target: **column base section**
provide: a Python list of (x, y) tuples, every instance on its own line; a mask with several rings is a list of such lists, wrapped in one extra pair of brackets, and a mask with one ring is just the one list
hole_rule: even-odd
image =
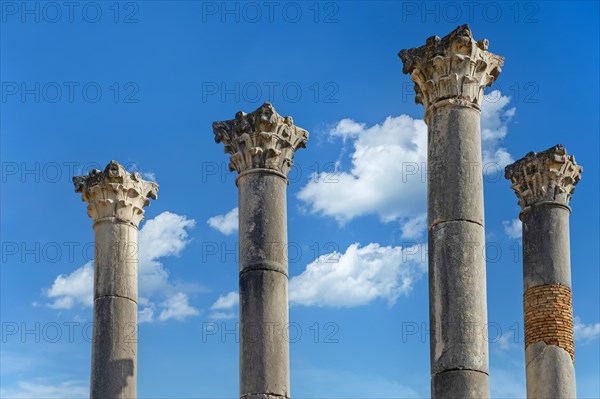
[(464, 399), (481, 399), (490, 397), (489, 382), (489, 377), (486, 373), (470, 370), (454, 370), (452, 371), (447, 371), (434, 375), (431, 382), (432, 398), (437, 399), (455, 399), (459, 398)]
[(290, 399), (290, 397), (288, 396), (284, 396), (273, 394), (246, 394), (248, 395), (241, 396), (241, 398), (239, 399)]
[(130, 399), (136, 399), (137, 349), (137, 304), (130, 299), (119, 297), (110, 296), (96, 299), (94, 303), (94, 317), (90, 395), (90, 399), (105, 399), (109, 398)]
[(554, 345), (548, 345), (543, 342), (538, 342), (527, 346), (526, 352), (527, 397), (531, 399), (569, 399), (576, 398), (576, 383), (574, 366), (570, 354), (562, 348)]

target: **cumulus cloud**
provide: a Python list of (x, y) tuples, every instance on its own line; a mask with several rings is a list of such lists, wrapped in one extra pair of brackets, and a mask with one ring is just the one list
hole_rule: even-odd
[(334, 218), (342, 223), (362, 215), (377, 214), (382, 220), (387, 222), (401, 218), (408, 218), (424, 211), (423, 199), (426, 195), (426, 184), (419, 171), (426, 162), (427, 127), (422, 120), (416, 120), (406, 115), (395, 117), (388, 117), (384, 122), (369, 127), (348, 119), (341, 120), (329, 133), (333, 136), (341, 136), (353, 140), (352, 168), (347, 171), (338, 171), (332, 179), (331, 172), (322, 172), (314, 176), (301, 190), (298, 195), (299, 199), (308, 204), (311, 212)]
[[(331, 138), (342, 138), (352, 144), (351, 165), (347, 170), (337, 169), (333, 176), (331, 172), (315, 173), (297, 195), (306, 205), (309, 212), (333, 218), (342, 223), (364, 215), (377, 215), (382, 222), (399, 221), (402, 225), (402, 236), (408, 238), (416, 238), (425, 231), (426, 225), (424, 217), (426, 206), (427, 127), (423, 120), (401, 115), (388, 117), (382, 122), (371, 126), (346, 118), (336, 123), (328, 133)], [(515, 113), (515, 108), (508, 108), (511, 99), (496, 90), (490, 93), (482, 106), (482, 153), (485, 173), (494, 174), (513, 160), (507, 150), (500, 145), (508, 132), (508, 124)]]
[(401, 227), (401, 237), (404, 239), (416, 239), (423, 235), (427, 230), (427, 213), (422, 213), (413, 218), (409, 218)]
[(510, 101), (510, 97), (502, 95), (499, 90), (494, 90), (485, 96), (481, 111), (482, 154), (483, 159), (484, 171), (491, 173), (495, 173), (514, 161), (512, 157), (506, 149), (500, 145), (502, 141), (508, 133), (508, 125), (516, 113), (516, 107), (507, 108)]
[(144, 179), (154, 182), (156, 182), (156, 176), (154, 172), (147, 171), (149, 172), (142, 172), (141, 174)]
[(406, 248), (386, 246), (381, 246), (375, 242), (362, 247), (357, 243), (349, 246), (344, 253), (335, 252), (323, 255), (308, 265), (304, 271), (290, 280), (289, 287), (289, 299), (291, 304), (310, 306), (351, 307), (365, 305), (377, 299), (383, 299), (391, 306), (396, 302), (400, 295), (409, 295), (414, 285), (426, 271), (426, 253), (423, 245), (417, 245)]
[(163, 308), (159, 316), (159, 321), (165, 321), (171, 319), (175, 319), (181, 321), (188, 317), (198, 315), (199, 311), (191, 306), (190, 306), (188, 298), (186, 294), (181, 292), (179, 292), (166, 299), (162, 304)]
[(211, 307), (213, 311), (210, 316), (211, 318), (216, 319), (231, 319), (237, 317), (236, 313), (232, 309), (239, 305), (239, 296), (238, 292), (230, 292), (227, 294), (219, 296)]
[(518, 219), (509, 220), (505, 220), (502, 222), (504, 229), (505, 232), (509, 238), (514, 239), (520, 239), (522, 236), (522, 222), (517, 218)]
[(227, 294), (220, 296), (210, 308), (214, 310), (219, 310), (228, 309), (232, 308), (239, 304), (239, 294), (236, 292), (231, 292)]
[(68, 275), (62, 274), (57, 277), (52, 285), (46, 292), (46, 296), (54, 301), (47, 305), (54, 309), (69, 309), (75, 306), (92, 306), (93, 302), (93, 262), (88, 262), (82, 267), (77, 269)]
[[(198, 311), (189, 305), (187, 294), (180, 291), (179, 287), (170, 281), (168, 271), (158, 259), (168, 256), (178, 256), (189, 243), (187, 230), (195, 227), (195, 221), (170, 212), (164, 212), (153, 219), (146, 221), (139, 233), (139, 302), (140, 306), (139, 317), (139, 323), (155, 321), (155, 309), (160, 308), (159, 320), (174, 319), (178, 320), (198, 314)], [(78, 306), (89, 307), (93, 305), (93, 262), (88, 262), (82, 267), (67, 275), (58, 275), (51, 287), (44, 291), (45, 296), (53, 301), (46, 305), (55, 309), (70, 309)], [(157, 304), (154, 300), (163, 297), (162, 301)]]
[(232, 210), (225, 214), (213, 216), (207, 220), (209, 226), (219, 231), (223, 234), (228, 235), (232, 234), (238, 230), (238, 207), (232, 208)]
[(587, 324), (583, 323), (579, 317), (574, 317), (574, 336), (576, 340), (585, 343), (590, 342), (596, 339), (600, 336), (600, 323), (591, 324)]
[(498, 345), (500, 349), (505, 350), (510, 350), (519, 349), (521, 345), (518, 345), (518, 338), (515, 336), (513, 331), (509, 331), (504, 333), (497, 338), (491, 343)]
[(81, 398), (89, 396), (89, 386), (82, 381), (67, 381), (55, 384), (50, 384), (43, 381), (34, 380), (32, 381), (18, 381), (15, 387), (7, 389), (2, 389), (0, 396), (4, 398), (22, 398), (33, 399), (37, 398), (44, 399), (55, 399)]

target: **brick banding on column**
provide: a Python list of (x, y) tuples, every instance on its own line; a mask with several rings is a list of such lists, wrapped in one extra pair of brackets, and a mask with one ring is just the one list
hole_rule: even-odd
[(554, 284), (550, 285), (542, 285), (529, 288), (524, 294), (524, 316), (525, 348), (534, 343), (543, 341), (548, 345), (555, 345), (567, 351), (574, 362), (574, 342), (573, 325), (572, 302), (572, 293), (570, 288), (562, 285)]

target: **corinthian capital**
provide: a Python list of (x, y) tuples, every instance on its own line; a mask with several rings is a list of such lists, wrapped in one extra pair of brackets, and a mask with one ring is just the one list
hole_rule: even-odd
[(266, 102), (254, 112), (247, 114), (241, 111), (237, 113), (235, 119), (212, 123), (216, 143), (222, 142), (225, 147), (225, 153), (231, 154), (229, 167), (231, 171), (235, 170), (239, 173), (256, 168), (264, 168), (276, 170), (287, 176), (290, 168), (293, 163), (292, 159), (296, 150), (305, 147), (308, 139), (308, 132), (294, 125), (291, 116), (283, 117), (278, 114), (270, 103)]
[(512, 188), (517, 196), (519, 205), (524, 209), (529, 206), (548, 201), (568, 205), (576, 185), (580, 179), (583, 168), (576, 164), (574, 156), (567, 154), (565, 148), (560, 144), (539, 153), (531, 152), (521, 159), (506, 167), (504, 176), (512, 182)]
[(105, 218), (115, 218), (132, 224), (137, 227), (143, 219), (144, 207), (149, 205), (150, 199), (157, 199), (158, 184), (143, 180), (138, 172), (130, 173), (114, 160), (105, 167), (104, 172), (94, 168), (88, 175), (73, 177), (76, 192), (82, 193), (82, 200), (88, 203), (87, 213), (95, 222)]
[(483, 98), (483, 91), (485, 87), (490, 85), (499, 75), (504, 62), (504, 58), (487, 51), (488, 43), (486, 39), (475, 41), (467, 24), (460, 26), (443, 38), (436, 36), (428, 38), (425, 45), (420, 47), (401, 51), (399, 55), (403, 63), (403, 73), (410, 74), (411, 80), (415, 83), (416, 103), (421, 103), (427, 111), (429, 106), (439, 101), (448, 99), (460, 103), (473, 106), (479, 109)]

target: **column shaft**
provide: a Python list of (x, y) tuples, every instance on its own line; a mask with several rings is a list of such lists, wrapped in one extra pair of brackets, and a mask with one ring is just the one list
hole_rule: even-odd
[(288, 285), (286, 197), (287, 179), (271, 172), (253, 170), (238, 177), (239, 199), (240, 262), (239, 268), (240, 316), (241, 339), (240, 344), (240, 394), (241, 398), (258, 399), (280, 397), (289, 398), (290, 394), (288, 325)]
[(433, 397), (489, 397), (488, 366), (486, 284), (485, 241), (480, 129), (480, 115), (478, 110), (460, 105), (447, 104), (432, 110), (429, 116), (428, 151), (428, 178), (430, 323), (431, 329), (430, 348)]
[(431, 393), (433, 398), (489, 398), (485, 243), (480, 113), (484, 88), (490, 85), (499, 75), (504, 59), (487, 51), (488, 40), (476, 41), (467, 25), (462, 25), (444, 37), (433, 36), (427, 39), (424, 46), (400, 51), (399, 55), (404, 64), (403, 72), (408, 73), (415, 84), (416, 101), (425, 107), (425, 121), (428, 126), (428, 223), (430, 326)]
[(287, 178), (295, 151), (305, 147), (309, 132), (294, 125), (291, 116), (281, 117), (270, 103), (265, 103), (252, 113), (238, 112), (233, 120), (214, 122), (213, 127), (216, 142), (225, 144), (225, 152), (231, 154), (229, 168), (238, 172), (237, 184), (239, 192), (239, 240), (240, 250), (239, 273), (240, 314), (240, 397), (248, 399), (285, 399), (290, 397), (290, 381), (288, 319), (287, 207), (286, 202)]
[(527, 391), (528, 398), (576, 398), (576, 392), (574, 362), (573, 325), (570, 263), (569, 210), (565, 205), (551, 204), (530, 207), (523, 215), (523, 254), (525, 343)]
[(138, 290), (138, 226), (143, 219), (144, 207), (149, 205), (150, 199), (157, 199), (158, 184), (144, 181), (138, 173), (129, 173), (115, 161), (111, 161), (103, 171), (94, 169), (88, 175), (73, 177), (75, 191), (82, 193), (82, 200), (88, 203), (88, 216), (92, 217), (95, 237), (93, 326), (92, 357), (90, 385), (90, 399), (106, 399), (111, 398), (136, 399), (137, 369), (137, 312)]
[(91, 398), (136, 398), (137, 364), (137, 298), (138, 284), (137, 273), (138, 251), (138, 229), (129, 223), (118, 222), (114, 217), (96, 222), (94, 226), (95, 236), (94, 314), (94, 333), (92, 345)]
[(539, 153), (531, 152), (521, 159), (506, 167), (505, 177), (510, 180), (522, 210), (520, 217), (523, 227), (523, 292), (527, 397), (544, 399), (557, 398), (576, 398), (571, 278), (569, 224), (570, 211), (569, 204), (575, 186), (580, 179), (582, 168), (576, 164), (573, 156), (568, 155), (561, 144)]

